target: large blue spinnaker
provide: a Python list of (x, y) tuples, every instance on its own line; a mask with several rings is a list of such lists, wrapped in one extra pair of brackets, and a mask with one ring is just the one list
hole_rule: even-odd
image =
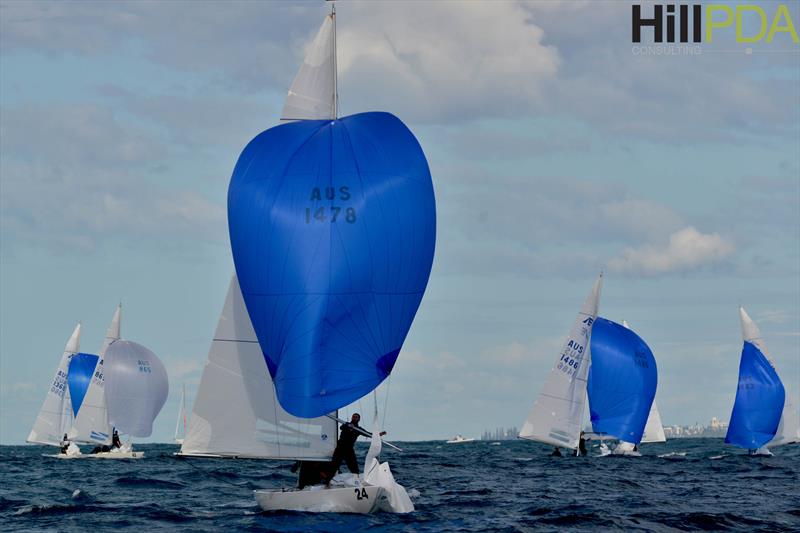
[(654, 356), (647, 344), (633, 331), (620, 324), (598, 317), (594, 323), (590, 344), (591, 362), (587, 388), (592, 426), (595, 432), (610, 435), (624, 441), (638, 444), (641, 440), (657, 387), (657, 369)]
[(785, 401), (785, 392), (784, 387), (774, 367), (754, 343), (744, 341), (741, 357), (737, 392), (725, 442), (747, 449), (758, 449), (772, 440), (778, 428)]
[(391, 372), (426, 288), (433, 260), (436, 222), (434, 192), (427, 162), (418, 141), (400, 120), (389, 113), (369, 112), (334, 120), (297, 121), (272, 128), (255, 137), (241, 153), (232, 177), (228, 195), (229, 230), (235, 266), (245, 302), (282, 407), (295, 416), (307, 418), (320, 416), (353, 402), (377, 387)]
[(84, 353), (77, 353), (71, 359), (69, 364), (67, 380), (73, 413), (73, 417), (77, 416), (82, 403), (95, 371), (99, 357), (96, 355)]

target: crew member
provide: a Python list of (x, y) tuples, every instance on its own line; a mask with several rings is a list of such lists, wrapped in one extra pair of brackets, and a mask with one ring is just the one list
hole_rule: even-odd
[(63, 454), (67, 454), (68, 449), (70, 445), (70, 441), (69, 441), (67, 433), (65, 433), (61, 442), (61, 446), (60, 453)]
[[(340, 435), (332, 459), (332, 463), (331, 470), (334, 476), (337, 473), (342, 462), (345, 462), (350, 472), (355, 474), (359, 474), (359, 470), (354, 448), (355, 442), (360, 435), (367, 435), (369, 434), (358, 425), (360, 418), (360, 414), (354, 413), (351, 418), (350, 422), (342, 425)], [(386, 431), (382, 431), (379, 436), (385, 435)]]

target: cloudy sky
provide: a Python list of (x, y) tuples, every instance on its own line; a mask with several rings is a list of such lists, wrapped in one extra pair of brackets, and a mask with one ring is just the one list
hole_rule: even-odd
[[(437, 251), (428, 290), (391, 379), (386, 426), (394, 440), (478, 436), (483, 429), (520, 425), (557, 356), (557, 352), (599, 270), (607, 272), (599, 313), (613, 320), (626, 320), (652, 347), (660, 367), (657, 400), (666, 425), (729, 417), (735, 392), (741, 341), (737, 307), (743, 304), (761, 328), (788, 391), (797, 402), (800, 391), (800, 48), (784, 33), (746, 49), (722, 32), (690, 54), (651, 55), (632, 48), (629, 3), (554, 2), (344, 2), (337, 6), (341, 110), (344, 115), (367, 110), (388, 110), (403, 119), (419, 138), (431, 166), (438, 206)], [(0, 443), (24, 442), (72, 327), (83, 320), (83, 350), (97, 350), (116, 303), (123, 301), (123, 337), (145, 344), (161, 356), (170, 374), (172, 391), (151, 440), (170, 440), (182, 382), (193, 399), (233, 267), (227, 235), (226, 192), (233, 165), (247, 141), (276, 122), (287, 87), (329, 7), (322, 2), (93, 2), (0, 2), (0, 303)], [(792, 18), (800, 28), (800, 8), (792, 4)]]

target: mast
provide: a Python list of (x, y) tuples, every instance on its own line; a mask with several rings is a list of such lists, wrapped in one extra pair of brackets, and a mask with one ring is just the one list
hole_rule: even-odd
[(338, 76), (337, 53), (336, 20), (335, 2), (331, 2), (331, 14), (333, 29), (333, 62), (334, 98), (333, 106), (334, 112), (334, 118), (338, 118), (339, 114)]

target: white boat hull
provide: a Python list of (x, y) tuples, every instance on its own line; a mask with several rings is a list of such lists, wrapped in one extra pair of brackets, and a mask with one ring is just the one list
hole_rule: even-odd
[(465, 439), (458, 439), (450, 440), (446, 441), (446, 444), (457, 444), (473, 442), (476, 440), (473, 438), (467, 438)]
[(365, 514), (380, 511), (382, 500), (388, 499), (382, 487), (367, 485), (359, 487), (334, 487), (314, 486), (299, 490), (276, 491), (272, 490), (254, 490), (254, 496), (261, 509), (268, 512), (277, 511), (328, 512)]
[(42, 455), (45, 457), (52, 457), (60, 459), (84, 459), (88, 458), (99, 459), (139, 459), (144, 457), (145, 452), (137, 451), (130, 451), (128, 452), (104, 452), (93, 454), (58, 454)]

